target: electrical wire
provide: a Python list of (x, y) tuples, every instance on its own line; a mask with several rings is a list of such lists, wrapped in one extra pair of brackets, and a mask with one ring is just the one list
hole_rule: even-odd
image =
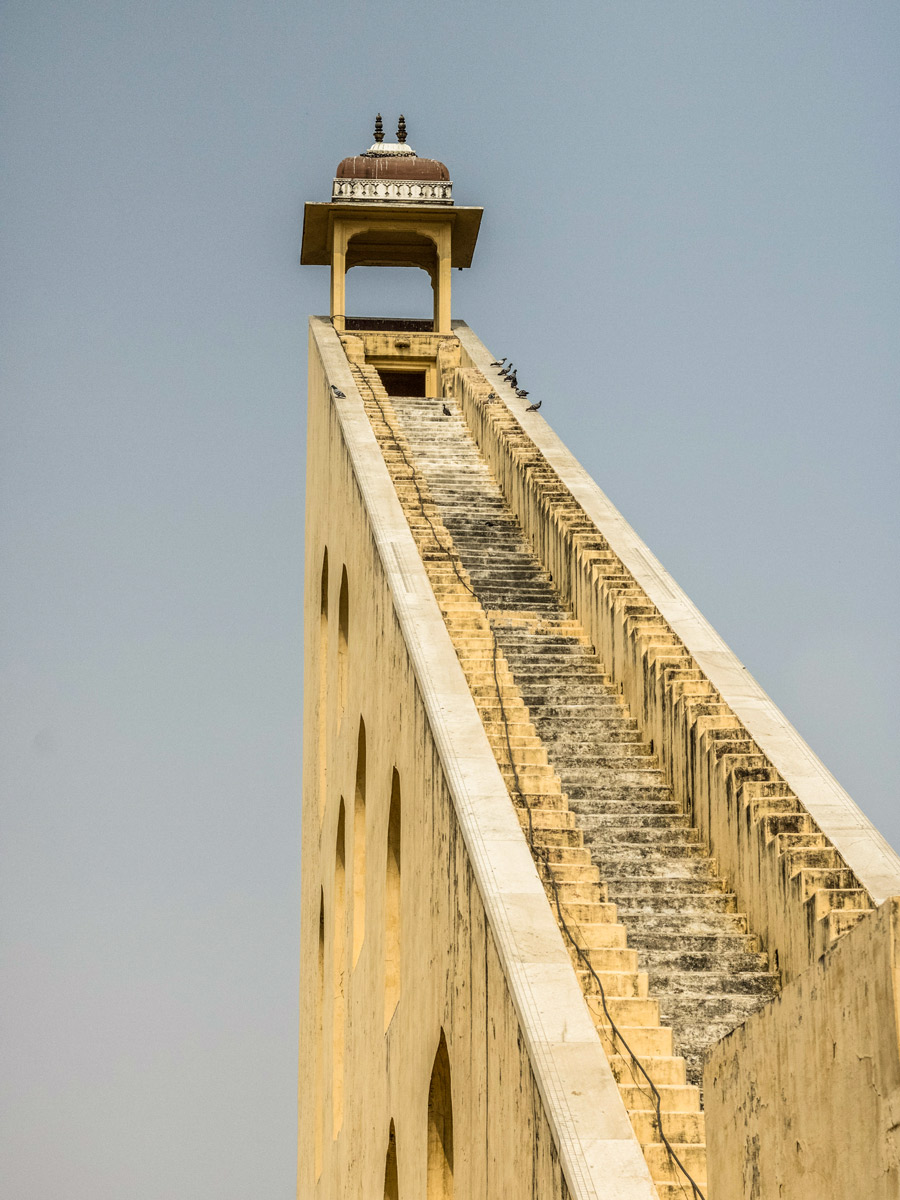
[[(657, 1128), (668, 1157), (683, 1175), (691, 1189), (693, 1200), (706, 1200), (704, 1194), (683, 1163), (665, 1133), (662, 1116), (662, 1098), (656, 1085), (614, 1021), (608, 1007), (605, 989), (592, 963), (587, 949), (577, 941), (563, 913), (558, 887), (546, 849), (535, 844), (532, 811), (523, 791), (512, 751), (510, 731), (498, 673), (499, 642), (486, 611), (485, 617), (492, 640), (492, 673), (504, 731), (507, 756), (520, 806), (525, 808), (528, 819), (528, 841), (533, 857), (541, 862), (546, 869), (545, 876), (551, 887), (559, 925), (597, 987), (606, 1020), (612, 1030), (613, 1044), (624, 1049), (631, 1063), (642, 1075), (649, 1089), (653, 1101)], [(426, 509), (426, 502), (418, 481), (418, 473), (406, 452), (397, 431), (389, 420), (374, 389), (361, 368), (354, 363), (353, 372), (365, 385), (409, 472), (418, 499), (421, 512), (430, 529), (436, 545), (446, 558), (460, 584), (485, 611), (475, 591), (459, 570), (452, 548), (444, 545)]]

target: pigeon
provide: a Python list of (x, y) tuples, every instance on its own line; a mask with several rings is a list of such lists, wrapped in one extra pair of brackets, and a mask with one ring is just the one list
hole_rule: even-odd
[(489, 364), (494, 367), (502, 367), (506, 360), (506, 356), (504, 358), (498, 361), (493, 361)]
[(529, 394), (529, 392), (523, 389), (516, 389), (516, 393), (519, 398), (526, 398)]
[(526, 408), (525, 412), (530, 412), (537, 411), (541, 408), (542, 400), (540, 400)]
[(507, 378), (507, 381), (515, 390), (518, 386), (517, 375), (515, 369)]
[(443, 414), (446, 416), (452, 416), (451, 411), (445, 403), (442, 407)]
[(493, 400), (498, 398), (496, 392), (492, 391), (488, 394), (487, 399), (489, 400)]
[(512, 362), (509, 362), (508, 365), (499, 372), (500, 377), (504, 378), (513, 370), (513, 366)]
[(336, 398), (341, 399), (346, 398), (346, 394), (335, 385), (331, 384), (331, 390)]

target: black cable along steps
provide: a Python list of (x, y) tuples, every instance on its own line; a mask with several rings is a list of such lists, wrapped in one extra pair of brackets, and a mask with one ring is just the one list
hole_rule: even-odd
[[(352, 368), (498, 760), (514, 799), (513, 779), (500, 728), (497, 688), (502, 686), (505, 715), (527, 810), (519, 818), (531, 832), (539, 874), (590, 957), (591, 972), (573, 951), (576, 970), (660, 1197), (697, 1196), (660, 1139), (651, 1090), (622, 1049), (604, 1015), (594, 976), (602, 982), (608, 1013), (655, 1084), (664, 1117), (664, 1134), (698, 1187), (706, 1187), (705, 1151), (700, 1089), (703, 1052), (764, 1003), (779, 984), (695, 830), (674, 799), (653, 756), (582, 631), (530, 549), (454, 402), (387, 396), (373, 367)], [(495, 638), (501, 652), (497, 678), (491, 679), (490, 658)], [(445, 559), (448, 546), (456, 560), (456, 575)], [(413, 490), (407, 462), (415, 465), (417, 480)], [(478, 601), (458, 581), (460, 570)]]

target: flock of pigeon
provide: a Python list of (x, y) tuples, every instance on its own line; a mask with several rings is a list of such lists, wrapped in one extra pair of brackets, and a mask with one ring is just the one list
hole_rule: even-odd
[[(525, 390), (518, 387), (517, 375), (512, 363), (505, 358), (498, 361), (494, 361), (490, 365), (499, 369), (499, 376), (512, 386), (517, 396), (523, 399), (527, 397), (529, 393)], [(332, 383), (331, 390), (335, 397), (339, 399), (345, 399), (345, 393)], [(526, 407), (526, 412), (534, 412), (540, 410), (542, 399)], [(444, 416), (452, 415), (449, 407), (444, 403), (441, 408)], [(497, 399), (497, 394), (492, 391), (487, 399)]]
[[(521, 389), (518, 385), (517, 373), (511, 360), (509, 362), (505, 356), (500, 360), (490, 363), (492, 367), (500, 368), (499, 376), (512, 386), (517, 396), (523, 399), (529, 395), (528, 391)], [(539, 400), (526, 408), (526, 412), (538, 411), (543, 401)]]

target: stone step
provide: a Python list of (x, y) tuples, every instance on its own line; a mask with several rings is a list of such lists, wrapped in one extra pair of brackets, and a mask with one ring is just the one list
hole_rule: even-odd
[(588, 994), (598, 994), (601, 986), (607, 996), (648, 997), (648, 975), (643, 971), (600, 971), (592, 972), (582, 968), (576, 968), (576, 973), (581, 983), (583, 991)]
[[(532, 823), (537, 826), (541, 820), (546, 820), (548, 827), (560, 824), (573, 827), (574, 818), (567, 805), (565, 795), (558, 791), (546, 791), (522, 792), (521, 797), (517, 797), (526, 808), (531, 815)], [(563, 821), (556, 821), (557, 817), (565, 817)], [(526, 824), (528, 818), (525, 813)]]
[[(701, 1113), (699, 1089), (690, 1085), (658, 1085), (657, 1090), (659, 1094), (661, 1112), (666, 1113)], [(644, 1111), (652, 1111), (652, 1093), (647, 1085), (643, 1086), (620, 1084), (619, 1089), (628, 1112)]]
[(560, 899), (560, 907), (563, 919), (569, 924), (573, 926), (599, 924), (612, 924), (617, 922), (617, 908), (615, 904), (603, 901), (576, 902)]
[(623, 922), (627, 921), (629, 936), (638, 947), (645, 933), (675, 936), (681, 931), (691, 934), (716, 936), (720, 934), (739, 935), (748, 933), (747, 917), (734, 911), (720, 911), (714, 908), (706, 910), (689, 909), (658, 911), (654, 908), (642, 910), (624, 908), (622, 918)]
[(699, 1200), (705, 1193), (707, 1185), (705, 1183), (697, 1196), (685, 1179), (675, 1183), (664, 1181), (654, 1180), (654, 1186), (659, 1200)]
[(773, 996), (780, 987), (779, 975), (767, 971), (745, 970), (739, 972), (691, 970), (653, 970), (654, 994), (676, 998), (682, 996), (712, 998), (716, 995), (736, 995)]
[(607, 893), (605, 887), (596, 882), (587, 882), (551, 881), (543, 879), (544, 888), (549, 897), (565, 908), (580, 904), (602, 903), (606, 901)]
[(663, 1026), (639, 1026), (617, 1027), (617, 1033), (613, 1033), (612, 1025), (596, 1023), (595, 1026), (604, 1048), (608, 1055), (623, 1055), (627, 1057), (629, 1051), (643, 1060), (646, 1057), (667, 1058), (673, 1056), (673, 1038), (671, 1029)]
[(566, 787), (567, 793), (575, 800), (582, 800), (593, 795), (599, 790), (604, 790), (617, 786), (627, 789), (632, 788), (653, 788), (661, 784), (661, 771), (652, 764), (652, 760), (644, 760), (645, 764), (639, 770), (624, 763), (612, 764), (607, 768), (598, 768), (593, 777), (583, 781), (568, 779)]
[(623, 924), (617, 923), (582, 923), (577, 925), (577, 936), (579, 944), (589, 948), (598, 947), (625, 947), (627, 943), (627, 932)]
[(578, 732), (582, 740), (575, 740), (571, 734), (565, 731), (561, 731), (552, 735), (546, 734), (542, 735), (542, 741), (548, 748), (565, 753), (568, 761), (569, 755), (574, 760), (588, 758), (599, 748), (610, 742), (618, 742), (644, 744), (638, 731), (632, 723), (618, 716), (605, 722), (596, 721), (591, 729), (582, 724)]
[[(585, 955), (592, 968), (601, 975), (606, 972), (621, 972), (636, 973), (638, 969), (638, 955), (636, 950), (625, 947), (598, 947), (577, 949), (570, 945), (569, 950), (571, 959), (576, 968), (585, 968)], [(580, 931), (577, 935), (580, 945), (585, 939), (580, 939)]]
[(840, 889), (828, 889), (822, 888), (814, 892), (806, 902), (812, 911), (812, 920), (819, 920), (833, 910), (842, 910), (867, 911), (872, 909), (871, 901), (867, 892), (863, 889), (856, 888)]
[(615, 848), (604, 846), (595, 854), (604, 876), (612, 884), (615, 879), (617, 887), (621, 885), (621, 890), (636, 890), (635, 885), (639, 883), (641, 891), (667, 891), (666, 883), (676, 883), (687, 885), (684, 890), (702, 890), (708, 885), (712, 891), (721, 886), (721, 880), (717, 880), (713, 872), (712, 860), (702, 856), (690, 857), (684, 854), (669, 856), (653, 852), (635, 853), (627, 845)]
[(685, 1171), (699, 1188), (706, 1188), (706, 1148), (704, 1144), (690, 1143), (672, 1144), (672, 1150), (685, 1170), (681, 1171), (673, 1159), (667, 1146), (662, 1143), (651, 1143), (641, 1146), (654, 1183), (667, 1182), (686, 1189), (687, 1195), (691, 1197), (691, 1189), (684, 1172)]
[(620, 823), (609, 820), (603, 823), (591, 818), (583, 818), (581, 824), (586, 840), (593, 843), (601, 854), (609, 846), (633, 848), (633, 853), (642, 854), (655, 847), (659, 847), (664, 853), (694, 855), (702, 850), (705, 859), (709, 860), (706, 846), (701, 841), (701, 834), (696, 828), (686, 825), (682, 816), (668, 818), (657, 816), (655, 820), (648, 820), (646, 816), (640, 823)]
[(661, 773), (658, 768), (655, 755), (651, 754), (649, 748), (640, 743), (622, 745), (611, 743), (600, 748), (590, 764), (571, 766), (567, 763), (560, 763), (568, 784), (574, 788), (596, 786), (610, 781), (618, 776), (620, 772), (637, 774), (633, 782), (639, 782), (640, 774), (652, 772), (657, 779)]
[[(606, 1007), (611, 1018), (619, 1028), (638, 1027), (656, 1027), (660, 1025), (658, 999), (649, 997), (617, 996), (606, 994)], [(585, 998), (595, 1025), (608, 1025), (608, 1018), (598, 994), (587, 994)]]
[(588, 818), (592, 816), (615, 818), (619, 816), (626, 819), (632, 815), (636, 817), (663, 814), (682, 817), (684, 812), (664, 784), (628, 787), (621, 785), (588, 789), (569, 789), (570, 809), (581, 817)]
[(815, 945), (817, 957), (823, 955), (845, 933), (871, 912), (871, 908), (857, 910), (845, 908), (831, 911), (817, 922)]
[(575, 828), (544, 828), (536, 831), (534, 837), (534, 843), (548, 850), (558, 850), (564, 848), (583, 848), (583, 835), (581, 831)]
[[(594, 830), (599, 835), (615, 837), (624, 836), (631, 837), (632, 832), (644, 829), (659, 830), (668, 829), (682, 831), (687, 835), (688, 840), (697, 841), (700, 837), (699, 831), (687, 823), (687, 819), (681, 811), (665, 812), (645, 811), (643, 807), (638, 812), (630, 808), (617, 812), (579, 812), (579, 828)], [(652, 804), (668, 803), (651, 801)]]
[[(640, 1065), (656, 1085), (677, 1085), (686, 1083), (685, 1064), (683, 1058), (674, 1056), (658, 1056), (642, 1055), (639, 1059)], [(633, 1059), (627, 1055), (619, 1054), (610, 1054), (609, 1061), (613, 1074), (618, 1083), (639, 1084), (643, 1077)]]
[(765, 953), (718, 946), (705, 951), (685, 948), (651, 948), (635, 943), (635, 947), (640, 953), (641, 965), (648, 970), (653, 980), (657, 980), (662, 974), (672, 970), (680, 972), (757, 972), (770, 973), (769, 957)]
[[(590, 874), (583, 877), (599, 881), (599, 874), (596, 867), (591, 861), (589, 851), (582, 844), (548, 844), (545, 837), (535, 833), (532, 846), (538, 854), (540, 864), (543, 869), (552, 869), (556, 879), (563, 878), (556, 868), (565, 866), (570, 867), (582, 866), (590, 870)], [(580, 835), (580, 831), (574, 830), (564, 831), (573, 838)]]
[[(664, 1115), (663, 1126), (666, 1137), (673, 1143), (686, 1143), (703, 1144), (705, 1140), (705, 1121), (703, 1112), (671, 1112)], [(629, 1112), (629, 1117), (638, 1140), (643, 1145), (660, 1141), (656, 1111), (636, 1110)]]
[(629, 941), (637, 950), (651, 954), (666, 951), (718, 954), (745, 953), (759, 953), (759, 938), (754, 935), (727, 932), (705, 933), (686, 933), (667, 925), (666, 932), (647, 932), (636, 926), (629, 934)]
[(552, 879), (560, 888), (572, 885), (583, 885), (595, 888), (601, 885), (599, 870), (592, 864), (572, 863), (548, 861), (539, 857), (537, 864), (539, 872), (544, 879), (548, 880)]
[[(640, 891), (634, 888), (635, 880), (611, 880), (607, 878), (607, 887), (622, 909), (624, 922), (628, 925), (636, 915), (640, 921), (640, 914), (663, 916), (667, 911), (688, 914), (700, 916), (716, 913), (736, 913), (735, 894), (711, 890), (707, 891), (698, 890), (693, 892), (684, 889), (676, 891), (660, 887), (653, 890), (647, 885), (651, 881), (644, 881)], [(627, 892), (621, 884), (630, 885), (633, 890)], [(671, 916), (666, 919), (671, 923)]]

